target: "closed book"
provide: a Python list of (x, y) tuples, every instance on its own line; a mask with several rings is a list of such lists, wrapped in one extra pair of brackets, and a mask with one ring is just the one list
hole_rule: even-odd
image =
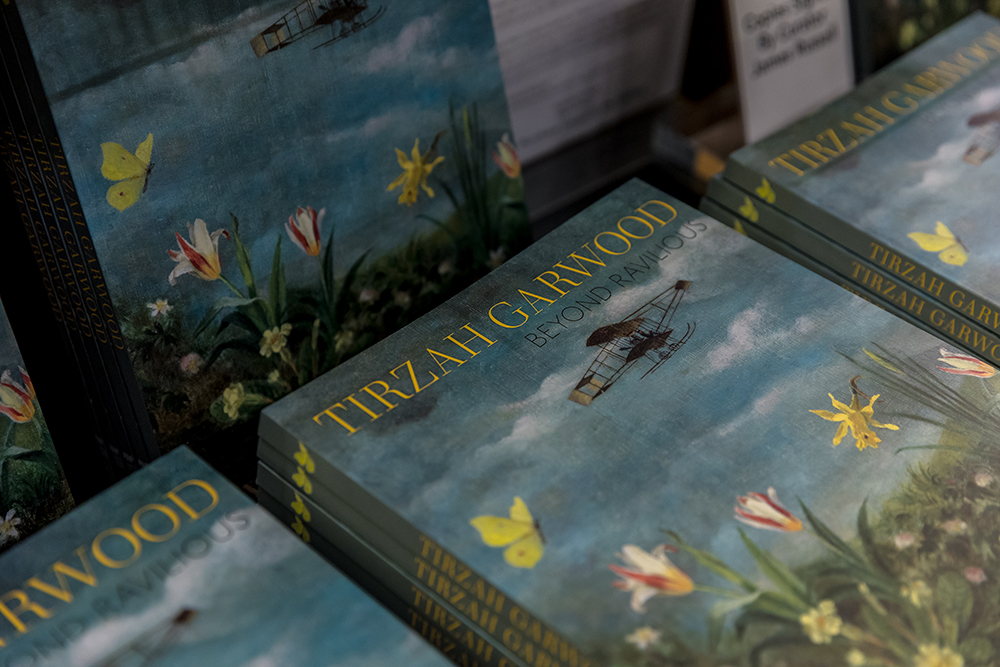
[(38, 279), (45, 282), (80, 364), (72, 370), (86, 377), (103, 445), (120, 476), (184, 442), (208, 457), (228, 476), (252, 480), (254, 421), (260, 409), (410, 321), (513, 255), (530, 239), (518, 156), (513, 143), (487, 0), (394, 3), (348, 0), (234, 0), (189, 7), (155, 0), (87, 7), (55, 2), (3, 2), (4, 161), (22, 216), (4, 223), (24, 225), (38, 254)]
[(1000, 329), (1000, 295), (996, 287), (996, 245), (988, 222), (993, 214), (998, 160), (993, 156), (1000, 144), (996, 91), (1000, 89), (1000, 20), (978, 13), (956, 24), (858, 86), (853, 92), (776, 134), (731, 154), (724, 173), (726, 179), (857, 256), (887, 271), (897, 282), (947, 307), (956, 317), (947, 335), (958, 336), (985, 361), (1000, 362), (1000, 348), (991, 339), (973, 336), (973, 324), (994, 334)]
[(120, 667), (146, 665), (322, 665), (444, 664), (446, 659), (297, 539), (292, 533), (187, 449), (182, 447), (103, 492), (0, 558), (3, 589), (0, 664)]
[[(58, 451), (37, 398), (35, 386), (25, 366), (2, 303), (0, 303), (0, 551), (5, 550), (72, 509), (74, 500), (64, 474)], [(57, 402), (53, 407), (55, 420), (60, 418)], [(72, 448), (73, 442), (62, 442), (61, 447)], [(44, 388), (41, 395), (47, 395)]]
[[(901, 280), (880, 264), (854, 254), (814, 232), (772, 205), (757, 198), (721, 177), (712, 178), (706, 197), (738, 215), (720, 218), (732, 226), (733, 221), (738, 222), (745, 233), (760, 230), (779, 239), (789, 248), (794, 248), (812, 258), (822, 258), (821, 263), (855, 288), (872, 294), (889, 310), (912, 322), (919, 322), (921, 327), (969, 354), (981, 355), (983, 350), (1000, 345), (1000, 340), (995, 333), (977, 322), (971, 322), (956, 314), (947, 304), (913, 288), (908, 281)], [(815, 270), (820, 260), (814, 260), (808, 267)], [(771, 247), (766, 239), (750, 236)]]
[(921, 660), (990, 661), (994, 560), (984, 555), (1000, 529), (983, 509), (1000, 490), (1000, 472), (993, 467), (995, 370), (642, 183), (632, 180), (433, 312), (262, 412), (260, 460), (296, 490), (436, 594), (436, 603), (488, 634), (513, 664), (844, 664), (845, 660), (916, 664)]

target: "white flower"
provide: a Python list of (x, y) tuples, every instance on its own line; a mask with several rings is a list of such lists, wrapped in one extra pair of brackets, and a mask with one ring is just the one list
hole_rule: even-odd
[(993, 476), (988, 473), (977, 473), (974, 477), (974, 483), (979, 487), (983, 488), (987, 487), (991, 485), (993, 481)]
[(648, 626), (645, 626), (637, 629), (626, 637), (626, 641), (633, 644), (641, 650), (646, 650), (650, 645), (659, 641), (661, 636), (660, 632)]
[(10, 509), (3, 520), (0, 524), (0, 546), (17, 539), (21, 536), (15, 527), (21, 523), (21, 519), (15, 517), (15, 509)]
[(165, 315), (172, 308), (166, 299), (158, 299), (154, 302), (148, 303), (146, 305), (150, 310), (150, 315), (154, 318), (162, 314)]

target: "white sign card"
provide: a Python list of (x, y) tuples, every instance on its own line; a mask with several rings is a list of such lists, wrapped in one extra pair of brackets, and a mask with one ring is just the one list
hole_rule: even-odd
[(729, 20), (734, 49), (745, 138), (749, 144), (776, 131), (852, 89), (854, 81), (848, 0), (729, 0)]

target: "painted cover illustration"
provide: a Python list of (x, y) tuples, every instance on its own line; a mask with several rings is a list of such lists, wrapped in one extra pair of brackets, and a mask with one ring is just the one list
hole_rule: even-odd
[(545, 651), (520, 619), (526, 613), (551, 627), (600, 665), (899, 665), (933, 667), (994, 664), (996, 649), (1000, 469), (996, 463), (996, 371), (644, 184), (633, 181), (602, 200), (448, 304), (265, 411), (273, 433), (331, 463), (402, 516), (438, 547), (480, 573), (519, 606), (502, 641), (512, 651)]
[[(806, 120), (758, 144), (735, 153), (731, 160), (749, 167), (808, 202), (874, 237), (866, 257), (968, 317), (996, 331), (1000, 322), (988, 302), (999, 303), (1000, 246), (991, 233), (996, 175), (1000, 174), (1000, 70), (1000, 29), (995, 19), (980, 15), (966, 20), (880, 73), (873, 81)], [(940, 282), (906, 261), (917, 261), (955, 284), (943, 290)], [(776, 207), (788, 206), (788, 196), (774, 198), (773, 189), (769, 194)]]
[(202, 665), (332, 665), (371, 666), (391, 664), (442, 665), (444, 659), (302, 543), (292, 534), (184, 447), (154, 463), (86, 503), (77, 510), (0, 558), (0, 580), (3, 586), (0, 657), (4, 664), (60, 665), (66, 667), (156, 667)]
[(383, 2), (376, 0), (229, 0), (185, 6), (163, 0), (102, 3), (47, 1), (18, 3), (109, 292), (162, 450), (183, 442), (204, 443), (214, 433), (255, 416), (260, 408), (370, 345), (514, 255), (530, 239), (517, 154), (512, 138), (486, 0)]
[(0, 303), (0, 553), (70, 510), (74, 503), (49, 431), (35, 394), (34, 386), (22, 360), (3, 308)]

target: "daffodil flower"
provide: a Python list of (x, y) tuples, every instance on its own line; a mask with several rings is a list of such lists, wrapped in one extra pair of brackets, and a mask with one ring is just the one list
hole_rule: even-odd
[(318, 256), (321, 250), (320, 225), (325, 213), (325, 207), (317, 213), (312, 207), (297, 207), (294, 215), (290, 215), (286, 227), (286, 231), (293, 242), (310, 256)]
[(882, 440), (872, 431), (872, 427), (893, 430), (899, 430), (898, 426), (891, 424), (882, 424), (873, 418), (873, 405), (880, 395), (876, 394), (870, 398), (867, 406), (861, 407), (859, 396), (860, 392), (855, 389), (852, 379), (852, 399), (850, 405), (846, 405), (836, 400), (832, 394), (828, 394), (834, 406), (840, 413), (823, 410), (809, 410), (826, 420), (840, 423), (832, 441), (833, 445), (837, 447), (849, 430), (856, 443), (857, 449), (862, 450), (868, 447), (876, 448)]
[(444, 160), (444, 156), (439, 156), (431, 160), (432, 151), (430, 150), (421, 155), (419, 149), (419, 138), (416, 138), (411, 154), (411, 160), (401, 149), (395, 148), (399, 165), (405, 171), (387, 187), (387, 191), (391, 191), (402, 185), (402, 191), (397, 202), (409, 206), (417, 202), (418, 188), (423, 189), (429, 197), (434, 197), (434, 192), (427, 184), (427, 179), (434, 168)]
[(991, 365), (971, 356), (952, 353), (943, 348), (938, 351), (942, 356), (937, 360), (948, 364), (950, 368), (937, 366), (938, 369), (947, 373), (958, 375), (965, 375), (983, 378), (988, 378), (993, 377), (998, 370)]
[(507, 177), (511, 179), (517, 179), (521, 174), (521, 164), (517, 153), (509, 138), (509, 135), (505, 133), (497, 144), (497, 151), (492, 154), (493, 159)]
[(627, 567), (611, 564), (608, 568), (622, 578), (612, 583), (616, 588), (631, 592), (630, 608), (639, 613), (644, 613), (646, 602), (655, 595), (674, 596), (687, 595), (695, 589), (691, 579), (671, 562), (666, 555), (666, 545), (660, 545), (650, 553), (635, 545), (624, 545), (618, 556), (625, 562)]
[(802, 522), (790, 512), (779, 502), (776, 491), (773, 487), (769, 487), (767, 495), (752, 492), (745, 496), (739, 496), (734, 510), (736, 519), (741, 522), (750, 526), (763, 529), (786, 532), (794, 532), (801, 531), (803, 527)]
[(33, 401), (35, 397), (35, 392), (29, 376), (24, 369), (20, 368), (21, 377), (24, 384), (22, 385), (14, 381), (9, 370), (5, 370), (0, 377), (0, 414), (4, 414), (16, 423), (25, 423), (31, 420), (36, 412)]
[(168, 254), (177, 264), (169, 276), (170, 285), (176, 284), (176, 278), (181, 275), (191, 273), (202, 280), (211, 281), (221, 278), (221, 265), (218, 248), (218, 240), (221, 235), (229, 239), (229, 233), (223, 229), (219, 229), (209, 234), (206, 224), (202, 219), (196, 219), (193, 226), (188, 222), (190, 241), (183, 239), (179, 233), (175, 234), (180, 250), (167, 250)]

